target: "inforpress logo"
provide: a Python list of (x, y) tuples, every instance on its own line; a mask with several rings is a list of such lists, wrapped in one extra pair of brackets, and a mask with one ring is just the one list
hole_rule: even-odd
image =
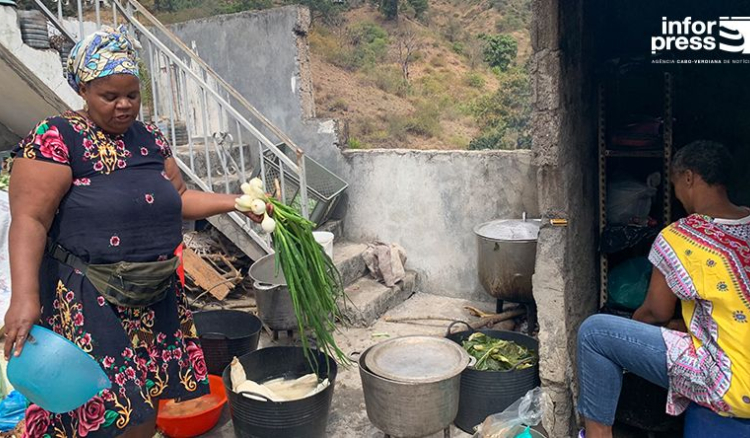
[(722, 51), (737, 53), (750, 54), (750, 17), (721, 17), (719, 22), (720, 26), (720, 42), (719, 47)]
[(750, 17), (721, 17), (717, 20), (706, 21), (700, 20), (693, 20), (691, 16), (680, 20), (670, 20), (663, 16), (661, 24), (661, 35), (653, 36), (651, 40), (651, 48), (652, 54), (669, 51), (686, 52), (697, 52), (718, 50), (733, 53), (750, 54)]

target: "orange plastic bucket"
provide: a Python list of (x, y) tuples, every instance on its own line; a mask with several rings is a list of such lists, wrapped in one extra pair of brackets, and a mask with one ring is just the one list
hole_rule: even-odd
[(223, 408), (227, 401), (226, 393), (221, 377), (208, 374), (210, 390), (210, 394), (204, 396), (197, 399), (192, 403), (188, 401), (183, 404), (199, 405), (198, 408), (181, 411), (178, 407), (184, 403), (174, 404), (174, 400), (160, 400), (159, 405), (159, 413), (157, 419), (157, 427), (166, 435), (171, 438), (188, 438), (197, 436), (205, 433), (212, 429), (218, 422), (221, 416)]

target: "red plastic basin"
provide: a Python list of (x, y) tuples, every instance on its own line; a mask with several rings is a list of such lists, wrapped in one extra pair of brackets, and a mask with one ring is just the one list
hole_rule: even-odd
[(159, 400), (159, 413), (157, 419), (157, 427), (171, 438), (189, 438), (206, 433), (217, 424), (221, 416), (223, 408), (227, 401), (225, 390), (221, 377), (209, 375), (210, 394), (184, 403), (186, 407), (184, 410), (177, 407), (184, 404), (182, 402), (175, 405), (173, 400)]

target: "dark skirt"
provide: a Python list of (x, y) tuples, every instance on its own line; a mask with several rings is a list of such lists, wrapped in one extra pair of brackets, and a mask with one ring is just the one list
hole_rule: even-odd
[(209, 393), (207, 369), (183, 288), (175, 274), (174, 281), (174, 293), (150, 307), (138, 308), (126, 308), (110, 305), (81, 273), (46, 257), (43, 264), (41, 278), (42, 324), (69, 339), (99, 362), (113, 384), (111, 389), (103, 391), (85, 405), (72, 412), (64, 414), (52, 414), (32, 404), (26, 412), (26, 436), (31, 438), (44, 437), (111, 437), (121, 435), (128, 429), (153, 419), (160, 399), (188, 400)]

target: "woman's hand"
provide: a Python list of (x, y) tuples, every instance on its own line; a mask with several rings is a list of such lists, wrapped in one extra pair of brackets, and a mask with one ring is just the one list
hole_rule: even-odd
[(253, 222), (260, 223), (262, 222), (263, 218), (263, 216), (261, 215), (257, 215), (250, 211), (246, 212), (241, 212), (245, 215), (250, 218)]
[(41, 306), (38, 300), (30, 297), (25, 296), (23, 299), (17, 300), (12, 299), (8, 310), (5, 317), (5, 326), (6, 334), (4, 348), (4, 354), (7, 361), (10, 357), (12, 352), (15, 357), (20, 355), (24, 344), (33, 325), (39, 322), (41, 318)]
[[(264, 217), (263, 215), (257, 215), (251, 212), (241, 212), (244, 214), (248, 217), (255, 222), (260, 224), (263, 221)], [(274, 207), (272, 203), (267, 203), (266, 206), (266, 214), (273, 216)], [(266, 195), (270, 198), (272, 196), (269, 194)]]

